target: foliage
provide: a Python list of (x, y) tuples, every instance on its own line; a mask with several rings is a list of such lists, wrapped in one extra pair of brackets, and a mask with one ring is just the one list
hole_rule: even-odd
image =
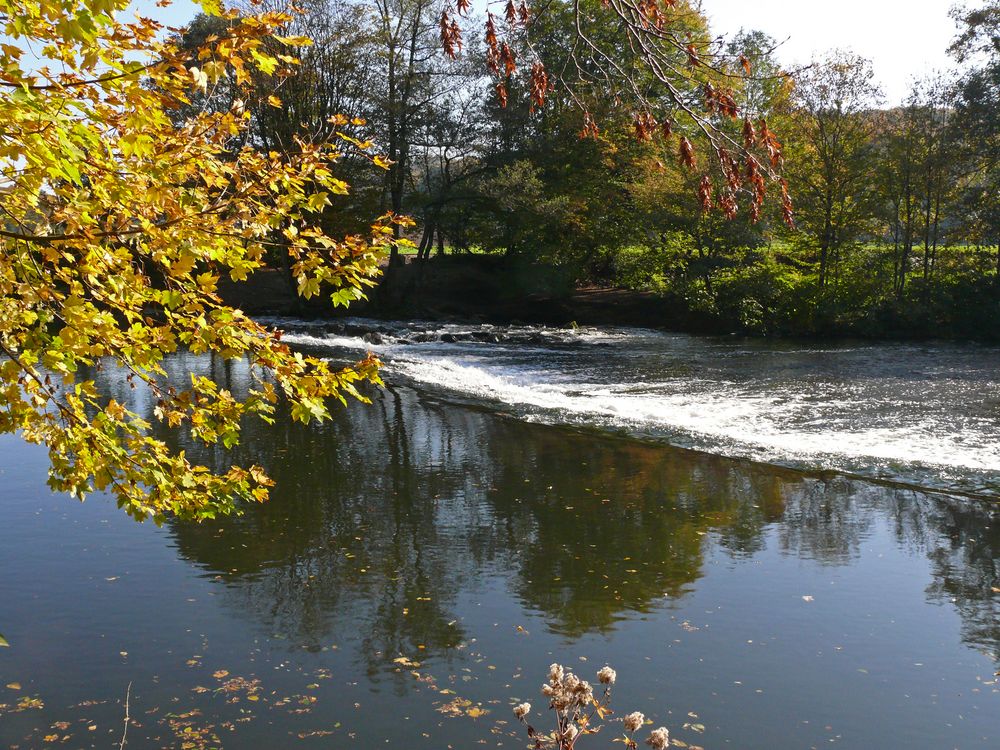
[[(240, 501), (265, 500), (270, 481), (260, 468), (235, 466), (218, 474), (194, 463), (153, 435), (151, 423), (96, 389), (92, 371), (117, 367), (132, 386), (146, 389), (156, 404), (155, 419), (206, 444), (234, 445), (240, 438), (240, 420), (251, 414), (270, 421), (282, 396), (296, 421), (324, 420), (328, 398), (361, 397), (359, 383), (379, 381), (374, 357), (342, 370), (288, 349), (278, 335), (220, 301), (217, 288), (223, 275), (238, 283), (260, 268), (268, 248), (287, 253), (300, 294), (310, 298), (332, 284), (334, 303), (344, 305), (362, 296), (377, 274), (377, 261), (392, 234), (392, 217), (378, 221), (369, 234), (337, 239), (323, 231), (320, 216), (348, 187), (331, 171), (346, 146), (363, 149), (369, 145), (347, 137), (340, 144), (296, 136), (282, 152), (254, 150), (244, 139), (251, 118), (241, 93), (268, 76), (287, 77), (306, 38), (280, 35), (293, 19), (275, 11), (240, 17), (204, 0), (203, 9), (223, 22), (197, 49), (164, 39), (160, 25), (148, 19), (120, 20), (126, 0), (1, 0), (0, 21), (8, 42), (0, 46), (0, 191), (0, 352), (0, 432), (18, 432), (27, 440), (49, 446), (51, 487), (80, 497), (105, 488), (135, 518), (176, 516), (202, 518), (236, 510)], [(242, 401), (206, 378), (192, 376), (190, 384), (166, 383), (161, 360), (179, 348), (250, 360), (255, 384)], [(232, 94), (224, 108), (191, 106), (223, 86)], [(331, 130), (344, 129), (347, 118), (333, 117)], [(268, 104), (282, 106), (273, 93)]]

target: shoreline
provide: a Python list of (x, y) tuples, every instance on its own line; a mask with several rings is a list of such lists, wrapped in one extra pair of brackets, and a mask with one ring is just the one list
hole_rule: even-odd
[(900, 325), (874, 330), (867, 326), (844, 326), (821, 331), (754, 331), (716, 316), (689, 308), (684, 301), (650, 291), (595, 285), (576, 285), (559, 270), (549, 266), (519, 265), (498, 257), (468, 256), (446, 256), (420, 262), (404, 260), (386, 267), (379, 283), (366, 291), (367, 299), (356, 301), (346, 308), (334, 308), (325, 294), (310, 301), (299, 298), (285, 272), (269, 269), (257, 272), (244, 282), (221, 282), (219, 292), (224, 302), (252, 316), (285, 316), (313, 320), (334, 320), (346, 317), (365, 317), (380, 320), (422, 320), (503, 325), (533, 324), (557, 327), (586, 326), (636, 327), (696, 335), (741, 336), (757, 340), (929, 342), (940, 341), (996, 346), (999, 332), (984, 331), (977, 338), (948, 335), (947, 331), (930, 332)]

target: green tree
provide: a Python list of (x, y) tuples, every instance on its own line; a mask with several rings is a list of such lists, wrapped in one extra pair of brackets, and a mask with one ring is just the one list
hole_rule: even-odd
[(955, 106), (955, 132), (961, 146), (966, 174), (962, 203), (966, 216), (966, 224), (972, 236), (981, 243), (995, 246), (996, 283), (1000, 286), (1000, 201), (997, 197), (997, 188), (1000, 183), (1000, 4), (993, 0), (976, 9), (956, 10), (956, 16), (964, 28), (951, 49), (959, 60), (976, 60), (980, 63), (967, 72), (957, 86)]
[(851, 53), (835, 52), (817, 61), (797, 78), (794, 96), (795, 112), (787, 126), (789, 167), (787, 174), (797, 205), (797, 224), (818, 250), (818, 276), (821, 288), (829, 282), (831, 269), (842, 257), (843, 251), (870, 227), (873, 198), (871, 175), (875, 121), (871, 114), (879, 96), (870, 62)]

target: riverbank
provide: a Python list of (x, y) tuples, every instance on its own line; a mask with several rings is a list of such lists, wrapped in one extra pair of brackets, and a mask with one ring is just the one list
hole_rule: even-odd
[(573, 324), (651, 327), (678, 330), (697, 330), (695, 322), (679, 313), (662, 297), (654, 293), (619, 288), (590, 286), (574, 287), (571, 281), (555, 268), (504, 263), (501, 258), (452, 256), (420, 263), (412, 260), (385, 268), (382, 283), (368, 291), (368, 299), (353, 303), (348, 310), (334, 308), (326, 298), (306, 301), (295, 296), (293, 287), (281, 272), (268, 270), (256, 274), (244, 283), (222, 285), (221, 294), (226, 301), (252, 315), (289, 315), (307, 318), (335, 318), (347, 315), (384, 319), (454, 320), (495, 323), (524, 323), (564, 326)]
[(751, 296), (726, 306), (698, 305), (678, 295), (618, 287), (575, 284), (572, 274), (557, 267), (482, 255), (448, 255), (421, 262), (409, 257), (385, 267), (381, 283), (348, 309), (333, 307), (326, 296), (307, 301), (298, 298), (286, 273), (266, 270), (239, 284), (227, 283), (220, 288), (224, 300), (252, 315), (274, 315), (318, 319), (356, 316), (388, 320), (429, 320), (500, 324), (534, 324), (560, 327), (578, 325), (641, 327), (696, 334), (736, 334), (764, 338), (897, 340), (901, 341), (958, 340), (998, 343), (1000, 335), (992, 307), (978, 305), (961, 315), (941, 316), (887, 303), (856, 309), (835, 311), (783, 299), (780, 305), (763, 305)]

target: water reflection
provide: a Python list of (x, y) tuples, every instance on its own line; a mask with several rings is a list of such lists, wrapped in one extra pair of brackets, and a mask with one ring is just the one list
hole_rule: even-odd
[(933, 571), (933, 582), (927, 592), (930, 599), (942, 603), (950, 602), (960, 611), (963, 625), (962, 639), (1000, 661), (1000, 569), (998, 565), (998, 551), (1000, 547), (1000, 531), (995, 514), (984, 512), (983, 508), (972, 503), (946, 505), (938, 503), (933, 512), (933, 533), (928, 535), (928, 549)]
[[(963, 618), (963, 636), (969, 644), (996, 654), (999, 637), (996, 563), (1000, 546), (991, 507), (847, 478), (813, 476), (605, 435), (533, 425), (476, 408), (458, 408), (402, 386), (379, 393), (372, 406), (341, 411), (323, 427), (305, 428), (283, 421), (273, 428), (250, 424), (235, 459), (264, 463), (278, 483), (271, 502), (242, 516), (210, 525), (174, 524), (172, 532), (181, 555), (224, 580), (230, 604), (255, 616), (267, 631), (316, 649), (346, 633), (364, 633), (368, 670), (376, 671), (401, 653), (449, 654), (467, 640), (459, 598), (497, 585), (518, 598), (527, 611), (541, 613), (551, 632), (567, 638), (612, 631), (619, 621), (666, 606), (696, 589), (709, 549), (740, 562), (776, 545), (781, 552), (830, 566), (852, 565), (879, 518), (889, 521), (899, 546), (930, 558), (935, 578), (926, 595), (933, 602), (952, 602)], [(215, 373), (238, 391), (242, 375), (232, 370)], [(178, 365), (209, 367), (203, 360)]]

